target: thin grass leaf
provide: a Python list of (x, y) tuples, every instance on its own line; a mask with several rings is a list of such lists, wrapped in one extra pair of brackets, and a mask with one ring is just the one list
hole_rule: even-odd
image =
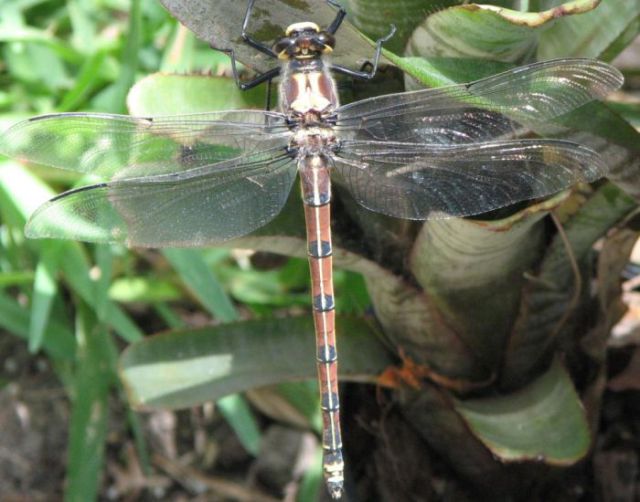
[(109, 302), (109, 288), (111, 280), (113, 261), (113, 256), (110, 247), (106, 245), (97, 245), (95, 248), (95, 265), (91, 271), (95, 294), (95, 300), (94, 307), (99, 320), (104, 321)]
[(90, 266), (86, 257), (82, 252), (80, 246), (75, 243), (65, 243), (65, 255), (66, 259), (62, 261), (61, 267), (65, 277), (72, 289), (86, 302), (98, 312), (103, 308), (104, 314), (104, 320), (115, 329), (117, 333), (129, 342), (140, 340), (143, 336), (142, 331), (120, 307), (109, 300), (103, 307), (97, 302), (95, 284), (91, 278)]
[(151, 303), (173, 301), (179, 300), (183, 297), (183, 293), (169, 278), (151, 277), (137, 277), (127, 277), (117, 278), (112, 280), (109, 288), (109, 297), (116, 302), (130, 303), (135, 302)]
[(79, 73), (75, 79), (73, 88), (66, 92), (61, 102), (56, 109), (60, 112), (66, 112), (75, 110), (85, 105), (90, 94), (97, 89), (102, 80), (100, 77), (100, 69), (105, 64), (106, 56), (106, 52), (102, 50), (89, 56), (83, 63)]
[(163, 253), (181, 277), (185, 284), (207, 310), (215, 317), (224, 322), (234, 321), (238, 316), (232, 303), (214, 274), (204, 261), (198, 251), (189, 249), (164, 249)]
[(89, 307), (80, 303), (78, 307), (77, 334), (79, 341), (77, 357), (78, 361), (78, 370), (75, 376), (75, 397), (71, 414), (67, 482), (65, 498), (67, 502), (83, 502), (97, 499), (103, 461), (107, 428), (108, 406), (108, 391), (113, 377), (109, 365), (108, 336), (104, 327), (97, 320)]
[[(73, 333), (64, 325), (54, 321), (48, 323), (44, 333), (42, 347), (53, 360), (72, 360), (76, 345)], [(20, 305), (10, 297), (2, 292), (0, 292), (0, 327), (12, 334), (28, 340), (29, 335), (30, 313), (28, 309)]]
[(165, 303), (154, 303), (154, 309), (171, 329), (180, 329), (186, 327), (186, 323)]
[[(144, 432), (142, 423), (138, 414), (127, 405), (127, 420), (134, 439), (134, 443), (140, 464), (143, 473), (148, 476), (152, 474), (152, 466), (147, 443), (144, 436)], [(122, 402), (126, 403), (126, 397), (123, 392), (120, 395)]]
[(277, 385), (278, 393), (282, 395), (289, 403), (305, 417), (315, 432), (320, 433), (322, 429), (322, 418), (319, 399), (319, 394), (317, 381), (313, 380), (308, 380), (300, 382), (283, 382)]
[(56, 276), (61, 248), (57, 243), (53, 242), (45, 248), (36, 267), (33, 288), (33, 293), (29, 331), (29, 352), (34, 353), (40, 350), (54, 299), (58, 291)]
[(246, 401), (242, 396), (235, 394), (219, 399), (216, 404), (221, 413), (225, 418), (228, 424), (232, 427), (241, 443), (246, 450), (253, 455), (257, 456), (259, 452), (261, 440), (261, 435), (254, 415)]
[(15, 270), (17, 271), (4, 272), (0, 273), (0, 289), (5, 288), (12, 286), (16, 286), (29, 285), (33, 283), (34, 279), (34, 274), (32, 271), (24, 270)]
[(116, 81), (109, 87), (107, 92), (103, 92), (94, 102), (97, 108), (114, 113), (126, 113), (126, 97), (129, 90), (134, 83), (139, 61), (139, 54), (141, 43), (141, 30), (142, 22), (141, 15), (140, 0), (132, 0), (129, 15), (129, 23), (127, 31), (126, 42), (122, 49), (120, 57), (121, 63), (121, 67)]

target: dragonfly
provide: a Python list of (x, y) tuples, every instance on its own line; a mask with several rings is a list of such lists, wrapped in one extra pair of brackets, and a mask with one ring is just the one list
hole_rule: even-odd
[(340, 105), (334, 73), (370, 80), (375, 75), (385, 37), (378, 39), (369, 69), (352, 70), (329, 62), (345, 12), (332, 0), (338, 11), (325, 30), (309, 20), (291, 24), (272, 47), (256, 40), (246, 31), (255, 0), (250, 0), (242, 28), (243, 40), (262, 53), (281, 63), (248, 81), (240, 81), (233, 50), (229, 50), (234, 76), (243, 90), (279, 77), (279, 110), (241, 110), (158, 117), (139, 117), (93, 113), (68, 113), (39, 116), (14, 125), (0, 138), (0, 152), (21, 160), (98, 176), (99, 182), (62, 193), (35, 210), (24, 231), (30, 238), (63, 238), (102, 243), (121, 242), (131, 247), (191, 247), (215, 245), (246, 235), (270, 222), (282, 209), (298, 177), (304, 206), (322, 419), (323, 472), (330, 496), (340, 499), (344, 489), (344, 463), (341, 437), (330, 216), (332, 182), (346, 188), (357, 203), (372, 211), (395, 218), (423, 220), (477, 215), (524, 201), (545, 197), (580, 183), (589, 183), (607, 175), (607, 164), (595, 151), (572, 141), (538, 137), (535, 132), (590, 101), (602, 99), (622, 85), (622, 75), (612, 66), (590, 59), (560, 59), (530, 64), (470, 83), (384, 95)]

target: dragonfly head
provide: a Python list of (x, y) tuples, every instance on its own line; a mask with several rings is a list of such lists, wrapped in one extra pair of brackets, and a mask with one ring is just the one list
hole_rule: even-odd
[(319, 27), (315, 23), (309, 22), (292, 23), (285, 31), (285, 36), (277, 41), (274, 46), (274, 50), (280, 59), (288, 60), (291, 59), (313, 59), (331, 53), (335, 45), (335, 37), (331, 34), (325, 31), (321, 31)]

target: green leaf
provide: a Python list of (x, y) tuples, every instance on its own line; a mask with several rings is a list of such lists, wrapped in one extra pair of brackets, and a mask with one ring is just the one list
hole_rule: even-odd
[(634, 128), (639, 131), (640, 127), (640, 103), (610, 102), (608, 105), (609, 107), (621, 116)]
[(52, 304), (58, 290), (55, 276), (58, 268), (58, 261), (60, 258), (61, 247), (54, 244), (44, 248), (41, 258), (36, 267), (33, 288), (34, 290), (31, 311), (31, 316), (29, 330), (29, 350), (33, 353), (37, 352), (41, 347), (46, 327), (48, 322)]
[(309, 295), (305, 290), (308, 283), (308, 266), (305, 271), (304, 281), (300, 286), (302, 293), (296, 293), (294, 288), (290, 288), (281, 277), (281, 270), (275, 270), (266, 271), (250, 270), (228, 269), (220, 272), (225, 284), (228, 284), (233, 297), (242, 303), (254, 306), (259, 305), (290, 307), (294, 305), (308, 306), (309, 302)]
[(414, 32), (408, 44), (406, 54), (410, 56), (474, 58), (511, 62), (523, 61), (535, 53), (538, 40), (543, 30), (548, 28), (553, 23), (561, 24), (566, 16), (587, 12), (598, 6), (599, 0), (574, 0), (541, 12), (522, 12), (489, 5), (472, 4), (455, 6), (435, 13), (427, 18)]
[(573, 465), (587, 454), (591, 443), (591, 436), (584, 410), (570, 378), (563, 366), (556, 360), (547, 372), (520, 390), (511, 394), (495, 397), (465, 400), (455, 400), (455, 408), (461, 414), (473, 433), (496, 457), (505, 462), (530, 460), (553, 465)]
[(573, 465), (587, 453), (590, 445), (590, 432), (585, 412), (567, 373), (557, 360), (546, 372), (515, 392), (509, 393), (493, 393), (489, 396), (471, 399), (457, 399), (440, 387), (425, 382), (419, 390), (404, 387), (399, 390), (398, 397), (403, 415), (436, 452), (464, 478), (471, 481), (496, 500), (508, 500), (523, 484), (522, 475), (531, 480), (531, 472), (519, 463), (528, 461), (563, 466)]
[(322, 418), (319, 400), (318, 384), (316, 380), (309, 380), (301, 382), (284, 382), (277, 385), (277, 392), (281, 395), (304, 416), (307, 422), (316, 432), (320, 433), (322, 429)]
[[(564, 192), (547, 201), (526, 208), (506, 218), (489, 221), (456, 218), (426, 221), (418, 235), (411, 256), (411, 269), (418, 281), (438, 307), (443, 316), (440, 322), (448, 328), (452, 328), (471, 350), (480, 368), (496, 368), (520, 305), (520, 295), (525, 282), (525, 274), (537, 264), (540, 252), (544, 247), (545, 238), (543, 218), (568, 195)], [(484, 374), (485, 379), (490, 375)]]
[(223, 416), (236, 433), (240, 441), (245, 449), (254, 456), (258, 455), (260, 448), (261, 437), (256, 420), (244, 398), (238, 395), (232, 395), (221, 398), (217, 402), (217, 406)]
[[(66, 325), (51, 320), (46, 326), (42, 340), (42, 347), (53, 359), (66, 360), (70, 360), (74, 353), (76, 344), (73, 334)], [(29, 336), (30, 316), (29, 310), (19, 304), (4, 293), (0, 292), (0, 326), (8, 332), (27, 340)]]
[(186, 327), (185, 321), (167, 305), (162, 303), (158, 303), (154, 305), (154, 309), (158, 314), (171, 329), (180, 329)]
[(51, 48), (46, 45), (38, 43), (25, 43), (20, 50), (9, 50), (5, 51), (6, 57), (4, 62), (10, 72), (19, 79), (32, 84), (42, 83), (49, 92), (54, 92), (71, 84), (71, 80), (67, 70), (60, 57)]
[[(582, 305), (577, 300), (587, 294), (591, 286), (588, 281), (577, 282), (572, 262), (574, 258), (582, 278), (590, 278), (592, 248), (595, 242), (604, 235), (619, 221), (637, 207), (635, 202), (612, 184), (605, 184), (591, 196), (575, 215), (562, 224), (570, 250), (561, 234), (556, 234), (552, 242), (546, 246), (545, 252), (534, 276), (529, 275), (529, 280), (517, 320), (505, 346), (506, 350), (501, 378), (505, 385), (512, 386), (526, 382), (531, 372), (540, 365), (551, 344), (563, 331), (570, 332), (568, 323), (572, 315), (585, 319), (587, 311), (576, 310)], [(578, 292), (576, 286), (582, 286)]]
[(106, 55), (106, 51), (99, 51), (94, 54), (90, 55), (83, 63), (79, 73), (74, 82), (74, 86), (67, 92), (66, 92), (62, 101), (58, 107), (58, 112), (65, 112), (74, 110), (86, 103), (89, 95), (96, 90), (102, 81), (101, 68), (105, 64)]
[[(256, 387), (287, 381), (315, 378), (316, 369), (314, 363), (313, 323), (310, 317), (241, 322), (200, 329), (170, 332), (150, 337), (130, 346), (121, 356), (121, 377), (135, 406), (171, 408), (184, 408)], [(340, 319), (337, 325), (341, 379), (374, 383), (377, 375), (394, 361), (371, 326), (362, 320), (346, 318)]]
[[(614, 111), (600, 102), (592, 102), (583, 106), (558, 120), (558, 123), (575, 131), (583, 131), (590, 135), (576, 138), (578, 142), (584, 144), (599, 152), (604, 152), (606, 158), (611, 160), (611, 168), (615, 167), (613, 160), (618, 156), (612, 155), (607, 155), (607, 149), (610, 144), (622, 146), (632, 154), (640, 153), (640, 133)], [(609, 145), (602, 145), (602, 139), (606, 140)]]
[[(459, 4), (460, 0), (396, 0), (392, 1), (384, 0), (348, 0), (349, 15), (346, 19), (374, 40), (388, 34), (390, 23), (396, 25), (396, 34), (384, 45), (387, 50), (400, 54), (404, 51), (408, 39), (415, 28), (429, 15), (439, 10)], [(339, 48), (342, 40), (338, 39)]]
[(134, 82), (139, 60), (138, 53), (140, 49), (141, 39), (141, 23), (142, 25), (140, 0), (131, 0), (131, 6), (128, 19), (129, 23), (127, 33), (126, 42), (122, 48), (120, 57), (122, 64), (117, 79), (108, 89), (108, 93), (103, 95), (98, 105), (102, 107), (106, 111), (115, 112), (124, 112), (126, 108), (126, 96)]
[(389, 55), (389, 59), (400, 68), (426, 86), (431, 87), (439, 87), (477, 80), (506, 71), (512, 68), (513, 64), (491, 61), (485, 61), (476, 59), (441, 57), (424, 58), (420, 57), (400, 57)]
[(69, 454), (65, 500), (82, 502), (96, 499), (102, 467), (107, 428), (108, 408), (108, 391), (113, 378), (109, 366), (109, 357), (108, 336), (105, 330), (99, 325), (87, 307), (79, 304), (78, 335), (79, 339), (78, 370), (75, 376), (75, 395), (70, 423)]
[(190, 290), (207, 309), (211, 314), (224, 322), (236, 320), (238, 316), (232, 303), (214, 274), (203, 259), (199, 251), (191, 249), (164, 249), (162, 252), (176, 270)]
[(111, 251), (111, 246), (102, 244), (94, 246), (95, 256), (95, 266), (91, 268), (90, 275), (93, 283), (94, 295), (94, 301), (93, 306), (99, 320), (106, 323), (106, 313), (109, 306), (109, 297), (108, 293), (111, 280), (113, 265), (113, 255)]
[(68, 12), (72, 30), (71, 40), (74, 47), (86, 53), (95, 51), (96, 37), (96, 27), (91, 18), (91, 7), (89, 3), (85, 2), (70, 2), (68, 5)]
[[(595, 10), (576, 16), (570, 16), (555, 24), (541, 35), (538, 50), (538, 60), (549, 59), (559, 57), (583, 57), (602, 58), (609, 61), (625, 48), (628, 42), (637, 35), (640, 29), (640, 2), (633, 0), (602, 0)], [(602, 56), (606, 51), (606, 57)]]
[(246, 92), (239, 89), (233, 79), (200, 75), (181, 75), (153, 74), (137, 82), (131, 89), (127, 98), (128, 111), (133, 115), (167, 115), (196, 113), (214, 110), (257, 108), (263, 108), (265, 103), (265, 90), (261, 88), (256, 88)]
[(637, 16), (618, 37), (618, 38), (611, 43), (599, 56), (599, 58), (605, 61), (612, 61), (622, 52), (633, 43), (640, 32), (640, 16)]
[(177, 300), (181, 298), (181, 292), (173, 283), (166, 279), (158, 277), (134, 277), (120, 278), (113, 280), (109, 289), (109, 298), (117, 302), (143, 302), (150, 303), (164, 301)]
[[(64, 258), (59, 264), (69, 285), (79, 296), (99, 313), (104, 311), (105, 320), (124, 338), (130, 341), (136, 340), (142, 337), (142, 332), (120, 308), (109, 300), (104, 306), (100, 304), (99, 296), (96, 295), (95, 284), (91, 277), (89, 261), (84, 253), (80, 244), (73, 242), (60, 242), (60, 252)], [(53, 196), (52, 191), (20, 164), (12, 162), (0, 163), (0, 191), (4, 192), (5, 201), (13, 206), (13, 211), (21, 217), (22, 225), (38, 205)], [(46, 240), (32, 241), (33, 248), (43, 250), (52, 245), (50, 241)]]
[(98, 313), (104, 311), (104, 321), (114, 328), (119, 335), (129, 342), (139, 340), (143, 335), (140, 329), (122, 309), (110, 300), (103, 306), (96, 296), (95, 284), (91, 277), (90, 265), (87, 258), (77, 243), (70, 242), (65, 244), (65, 253), (66, 259), (61, 264), (65, 279), (73, 290)]
[[(3, 23), (0, 27), (0, 42), (8, 42), (12, 47), (8, 50), (15, 51), (21, 47), (17, 44), (28, 43), (38, 43), (48, 47), (62, 59), (66, 62), (80, 64), (85, 56), (72, 48), (69, 44), (53, 36), (49, 30), (42, 30), (26, 26), (18, 26), (7, 23)], [(3, 17), (0, 14), (0, 22)]]
[(334, 284), (339, 300), (336, 305), (339, 312), (345, 314), (362, 315), (370, 306), (371, 302), (364, 277), (360, 274), (342, 270), (336, 270), (334, 273)]
[(34, 277), (34, 272), (27, 270), (16, 270), (18, 271), (4, 272), (0, 273), (0, 288), (3, 289), (10, 286), (29, 284), (33, 283)]

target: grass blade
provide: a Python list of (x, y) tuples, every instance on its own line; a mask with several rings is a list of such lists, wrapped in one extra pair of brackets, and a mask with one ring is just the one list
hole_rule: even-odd
[(96, 500), (103, 461), (107, 427), (108, 405), (108, 391), (113, 378), (108, 364), (109, 358), (108, 336), (102, 324), (98, 323), (96, 317), (85, 304), (79, 303), (78, 308), (77, 332), (79, 343), (77, 356), (78, 368), (75, 378), (75, 397), (71, 416), (67, 481), (67, 488), (64, 499), (68, 502)]
[(213, 273), (207, 265), (198, 251), (190, 249), (167, 249), (162, 252), (181, 277), (184, 282), (207, 310), (215, 317), (224, 322), (236, 320), (238, 316), (230, 299)]

